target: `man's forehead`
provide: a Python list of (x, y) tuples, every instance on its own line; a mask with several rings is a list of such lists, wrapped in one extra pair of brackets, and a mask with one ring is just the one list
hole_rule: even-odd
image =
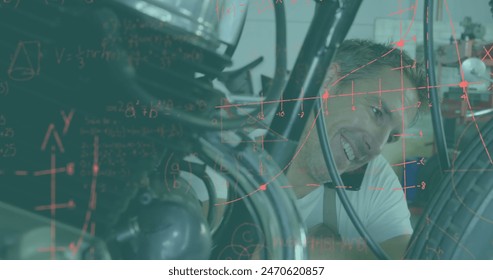
[[(416, 118), (418, 110), (419, 102), (418, 92), (416, 86), (408, 77), (401, 68), (384, 67), (375, 73), (372, 80), (372, 88), (378, 87), (378, 98), (385, 102), (388, 106), (393, 114), (398, 114), (398, 116), (402, 121), (402, 113), (404, 110), (404, 115), (406, 124), (410, 123)], [(375, 85), (377, 79), (379, 85)]]
[(347, 83), (341, 88), (341, 92), (348, 96), (353, 92), (359, 96), (365, 98), (374, 104), (382, 105), (386, 105), (393, 117), (402, 122), (403, 110), (405, 125), (411, 124), (417, 115), (419, 102), (417, 89), (413, 82), (400, 70), (396, 68), (384, 67), (361, 78), (353, 80), (351, 83)]

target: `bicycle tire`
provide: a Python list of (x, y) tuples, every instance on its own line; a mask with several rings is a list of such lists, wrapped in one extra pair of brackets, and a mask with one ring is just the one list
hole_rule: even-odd
[[(483, 127), (481, 132), (484, 142), (478, 137), (474, 139), (452, 164), (451, 170), (445, 176), (424, 212), (415, 230), (408, 248), (406, 259), (493, 259), (493, 174), (492, 163), (488, 151), (493, 151), (493, 119)], [(476, 129), (473, 125), (468, 129)]]

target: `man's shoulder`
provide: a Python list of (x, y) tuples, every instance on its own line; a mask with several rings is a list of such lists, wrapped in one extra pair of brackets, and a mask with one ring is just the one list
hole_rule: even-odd
[(386, 159), (382, 154), (380, 154), (377, 156), (369, 162), (369, 165), (373, 164), (380, 165), (389, 165), (389, 163)]
[(396, 174), (387, 160), (381, 155), (379, 155), (374, 159), (369, 162), (363, 181), (362, 188), (374, 190), (380, 190), (399, 187), (400, 185), (398, 178)]
[(389, 173), (395, 174), (392, 169), (390, 164), (385, 158), (383, 155), (378, 155), (377, 157), (373, 159), (369, 162), (367, 170), (364, 176), (369, 175), (380, 175)]

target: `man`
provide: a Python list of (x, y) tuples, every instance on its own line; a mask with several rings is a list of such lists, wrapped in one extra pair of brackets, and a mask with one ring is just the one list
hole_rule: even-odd
[(392, 45), (384, 45), (364, 40), (346, 40), (340, 47), (327, 74), (322, 92), (327, 94), (321, 111), (312, 113), (299, 143), (299, 152), (292, 162), (286, 174), (298, 198), (297, 205), (309, 230), (308, 247), (310, 259), (364, 259), (375, 258), (369, 249), (362, 246), (363, 242), (335, 194), (334, 190), (323, 188), (323, 184), (331, 181), (321, 150), (314, 122), (320, 115), (325, 115), (330, 145), (340, 174), (354, 171), (367, 164), (360, 191), (346, 191), (350, 201), (362, 222), (372, 236), (392, 258), (402, 258), (412, 231), (409, 212), (402, 188), (396, 175), (381, 154), (382, 149), (386, 143), (395, 142), (416, 119), (420, 108), (426, 107), (426, 94), (417, 89), (423, 85), (424, 76), (414, 61), (399, 48)]
[[(318, 116), (325, 115), (330, 144), (337, 167), (340, 174), (352, 171), (368, 164), (359, 191), (346, 191), (350, 201), (362, 222), (372, 236), (392, 258), (402, 258), (404, 254), (412, 232), (409, 213), (402, 188), (396, 175), (381, 154), (382, 149), (386, 143), (395, 142), (414, 121), (427, 100), (424, 91), (418, 90), (423, 84), (424, 76), (414, 61), (399, 48), (391, 45), (383, 45), (364, 40), (346, 40), (340, 47), (328, 72), (324, 90), (327, 99), (320, 112), (313, 113), (300, 141), (299, 147), (300, 151), (288, 170), (287, 175), (298, 198), (298, 206), (309, 229), (308, 247), (310, 252), (310, 258), (334, 258), (339, 259), (374, 258), (369, 249), (355, 250), (355, 244), (362, 244), (359, 235), (335, 194), (335, 190), (321, 187), (323, 184), (331, 181), (321, 150), (317, 132), (313, 123)], [(348, 188), (353, 186), (337, 186)]]

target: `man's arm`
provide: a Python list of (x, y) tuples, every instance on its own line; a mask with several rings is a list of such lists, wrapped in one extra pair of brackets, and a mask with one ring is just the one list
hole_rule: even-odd
[[(330, 230), (327, 226), (320, 224), (309, 230), (307, 242), (308, 252), (309, 259), (315, 260), (316, 259), (377, 259), (377, 258), (366, 244), (361, 240), (352, 244), (344, 242)], [(411, 236), (407, 234), (395, 237), (379, 243), (382, 249), (386, 252), (390, 259), (403, 259), (409, 241)]]

